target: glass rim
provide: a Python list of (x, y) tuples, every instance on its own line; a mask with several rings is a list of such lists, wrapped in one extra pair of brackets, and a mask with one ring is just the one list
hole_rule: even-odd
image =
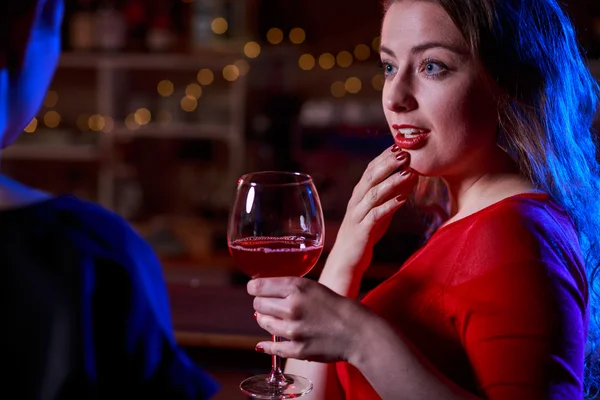
[[(295, 186), (313, 183), (312, 177), (308, 174), (300, 172), (290, 171), (284, 171), (269, 170), (265, 171), (260, 171), (247, 173), (243, 175), (238, 178), (238, 186), (244, 185), (253, 186), (251, 187), (260, 186), (276, 186), (280, 187), (285, 186)], [(253, 182), (251, 176), (267, 176), (269, 175), (276, 175), (295, 176), (301, 178), (295, 182), (277, 183), (273, 183)]]

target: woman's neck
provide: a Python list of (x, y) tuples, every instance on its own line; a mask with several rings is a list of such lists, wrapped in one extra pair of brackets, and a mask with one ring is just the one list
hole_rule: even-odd
[(488, 206), (508, 197), (522, 193), (536, 192), (534, 185), (526, 178), (520, 174), (518, 167), (503, 150), (499, 149), (494, 156), (485, 161), (478, 164), (479, 168), (470, 170), (464, 174), (447, 177), (442, 177), (449, 191), (450, 209), (450, 218), (446, 224), (465, 217)]

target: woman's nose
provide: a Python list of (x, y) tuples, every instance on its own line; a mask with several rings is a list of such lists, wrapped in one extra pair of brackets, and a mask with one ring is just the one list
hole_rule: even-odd
[(405, 112), (417, 109), (418, 103), (414, 95), (411, 83), (404, 79), (400, 75), (396, 75), (393, 80), (386, 85), (383, 95), (384, 96), (383, 101), (385, 107), (391, 111), (396, 112)]

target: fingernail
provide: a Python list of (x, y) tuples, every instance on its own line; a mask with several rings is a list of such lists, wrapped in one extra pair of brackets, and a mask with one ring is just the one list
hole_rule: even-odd
[(258, 345), (255, 347), (255, 351), (256, 351), (260, 353), (264, 353), (264, 347), (260, 345)]
[(401, 172), (400, 175), (401, 176), (406, 176), (410, 175), (411, 171), (409, 170), (405, 170)]
[(257, 312), (254, 312), (253, 317), (256, 321), (257, 319)]
[(400, 149), (397, 145), (393, 145), (391, 149), (391, 152), (396, 152), (400, 150)]
[(399, 161), (401, 161), (405, 159), (406, 159), (407, 155), (407, 153), (406, 152), (402, 152), (397, 155), (396, 154), (396, 159)]
[(400, 195), (396, 197), (395, 200), (399, 203), (405, 200), (406, 199), (404, 195)]

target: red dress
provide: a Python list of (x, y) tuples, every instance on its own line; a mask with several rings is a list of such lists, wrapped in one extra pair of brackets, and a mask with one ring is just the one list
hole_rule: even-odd
[[(428, 362), (436, 373), (442, 374), (463, 388), (481, 397), (494, 400), (579, 399), (583, 397), (583, 365), (587, 327), (587, 281), (576, 232), (568, 214), (545, 194), (522, 194), (505, 199), (471, 215), (439, 229), (400, 269), (397, 273), (367, 294), (362, 303), (384, 318), (406, 338)], [(347, 399), (379, 399), (378, 395), (358, 370), (348, 363), (338, 363), (336, 369)]]

